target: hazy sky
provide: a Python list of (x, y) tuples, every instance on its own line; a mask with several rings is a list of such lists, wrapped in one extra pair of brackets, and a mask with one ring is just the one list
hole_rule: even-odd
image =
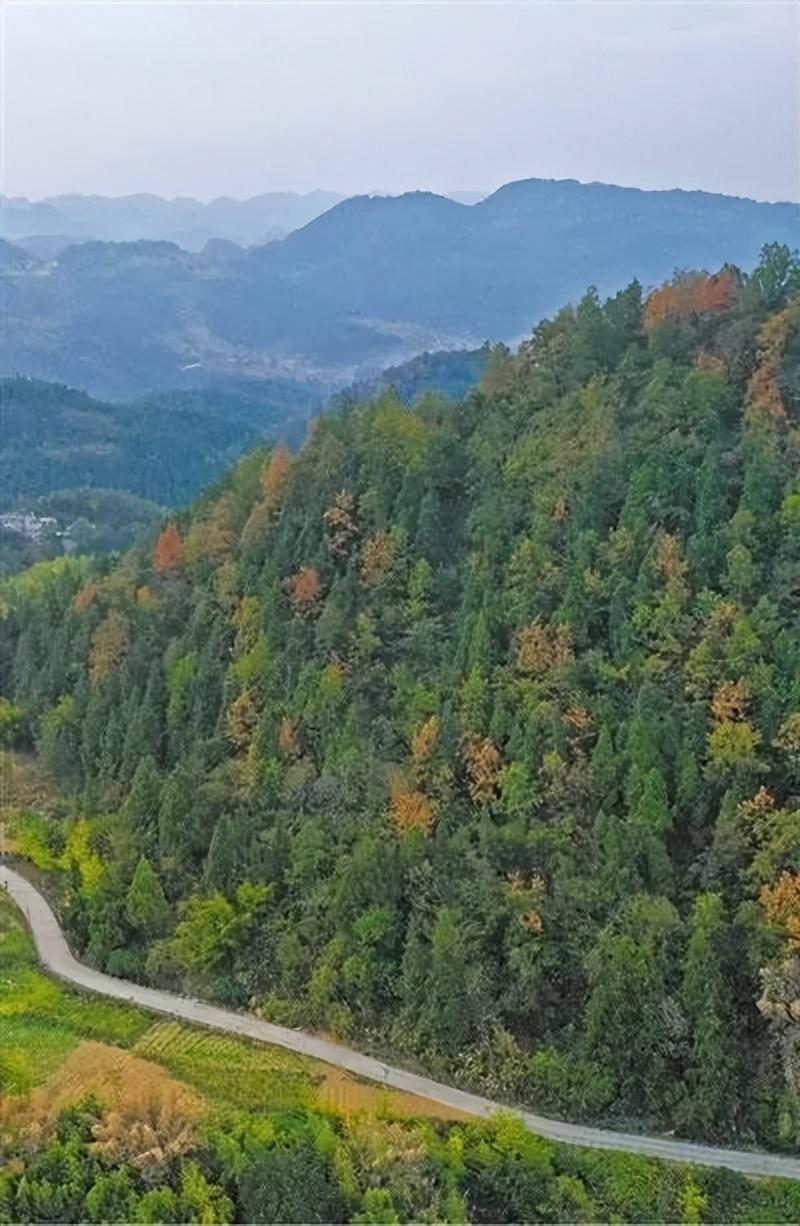
[(696, 187), (765, 199), (800, 197), (800, 9), (796, 0), (660, 3), (655, 0), (523, 3), (422, 0), (418, 3), (257, 2), (183, 3), (1, 0), (4, 24), (2, 110), (5, 139), (4, 192), (35, 197), (72, 191), (111, 194), (146, 191), (163, 195), (246, 196), (269, 190), (327, 188), (349, 193), (375, 190), (493, 188), (508, 180), (533, 176), (598, 180), (650, 187)]

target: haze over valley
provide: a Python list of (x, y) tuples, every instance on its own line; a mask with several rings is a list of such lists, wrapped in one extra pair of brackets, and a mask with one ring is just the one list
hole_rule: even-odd
[(749, 270), (765, 241), (793, 242), (798, 232), (798, 205), (761, 203), (705, 193), (649, 192), (603, 185), (531, 179), (509, 184), (472, 206), (421, 191), (396, 197), (356, 197), (340, 202), (282, 240), (244, 250), (227, 240), (211, 241), (197, 254), (166, 241), (90, 242), (68, 246), (51, 259), (40, 259), (12, 244), (0, 249), (0, 307), (4, 322), (0, 344), (0, 373), (23, 373), (76, 386), (94, 395), (121, 399), (151, 392), (196, 387), (231, 378), (288, 378), (333, 389), (428, 349), (473, 348), (488, 340), (516, 341), (544, 315), (577, 298), (591, 282), (602, 293), (613, 292), (636, 275), (646, 289), (657, 285), (677, 268), (715, 268), (726, 260)]
[[(129, 242), (143, 239), (172, 242), (191, 251), (201, 251), (209, 241), (217, 239), (247, 247), (284, 237), (345, 198), (342, 194), (318, 189), (308, 192), (268, 192), (244, 200), (221, 196), (205, 203), (189, 197), (166, 199), (147, 193), (117, 197), (89, 196), (74, 194), (35, 200), (0, 197), (0, 237), (18, 244), (37, 257), (51, 258), (71, 243), (91, 241)], [(489, 193), (455, 192), (446, 194), (467, 204)]]

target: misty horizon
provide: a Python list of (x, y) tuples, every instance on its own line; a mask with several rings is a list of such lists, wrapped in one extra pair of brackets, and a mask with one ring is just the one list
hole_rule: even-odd
[(438, 4), (91, 4), (7, 0), (3, 7), (4, 194), (34, 200), (74, 194), (113, 197), (149, 193), (162, 199), (243, 200), (274, 192), (323, 190), (343, 195), (484, 192), (527, 178), (613, 184), (651, 190), (703, 191), (762, 201), (800, 200), (800, 80), (797, 5), (778, 2), (655, 4)]
[[(394, 189), (378, 187), (350, 192), (343, 189), (324, 184), (306, 190), (289, 186), (267, 188), (243, 195), (224, 191), (202, 196), (181, 192), (174, 194), (164, 194), (147, 189), (111, 193), (76, 190), (50, 193), (42, 196), (23, 193), (0, 193), (0, 199), (9, 202), (25, 200), (32, 204), (53, 200), (79, 198), (118, 201), (128, 199), (152, 199), (167, 203), (191, 202), (206, 206), (223, 201), (242, 203), (269, 196), (291, 196), (305, 198), (321, 195), (341, 197), (338, 203), (355, 198), (393, 198), (418, 193), (441, 196), (470, 207), (512, 183), (532, 181), (575, 183), (585, 186), (603, 186), (623, 188), (627, 190), (658, 193), (680, 192), (727, 196), (732, 199), (744, 199), (762, 203), (799, 203), (800, 196), (773, 197), (721, 191), (701, 185), (687, 186), (681, 184), (659, 187), (648, 187), (641, 184), (597, 179), (582, 179), (578, 174), (558, 177), (531, 174), (515, 178), (506, 179), (487, 189), (460, 187), (436, 189), (423, 184)], [(458, 196), (474, 196), (475, 200), (458, 200)]]

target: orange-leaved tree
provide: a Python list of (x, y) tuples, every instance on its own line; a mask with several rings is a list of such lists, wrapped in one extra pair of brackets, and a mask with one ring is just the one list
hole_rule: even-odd
[(129, 641), (127, 623), (120, 613), (112, 609), (99, 624), (92, 637), (89, 664), (90, 681), (95, 684), (110, 676), (127, 654)]
[(229, 738), (237, 747), (242, 748), (249, 744), (258, 717), (256, 707), (251, 693), (246, 689), (233, 700), (228, 709), (226, 718)]
[(400, 770), (394, 768), (389, 775), (390, 798), (392, 818), (396, 829), (401, 833), (416, 828), (428, 834), (433, 825), (433, 807), (428, 797), (420, 790), (409, 786)]
[(768, 421), (775, 425), (782, 425), (788, 417), (778, 381), (787, 341), (791, 332), (796, 332), (800, 315), (800, 306), (794, 303), (765, 322), (759, 331), (757, 338), (757, 363), (749, 380), (746, 393), (745, 410), (747, 422), (757, 420)]
[(537, 618), (520, 632), (518, 638), (517, 663), (520, 671), (537, 676), (543, 675), (572, 661), (573, 657), (572, 636), (570, 627), (564, 623), (548, 624)]
[(352, 494), (344, 488), (336, 495), (332, 504), (325, 512), (323, 518), (325, 523), (328, 545), (332, 553), (343, 557), (348, 553), (351, 542), (357, 534), (357, 527), (354, 516), (354, 499)]
[(669, 318), (678, 319), (711, 312), (718, 312), (730, 304), (740, 284), (740, 278), (736, 269), (729, 265), (724, 265), (717, 274), (695, 273), (685, 274), (651, 293), (645, 303), (643, 318), (644, 329), (649, 331), (657, 324)]
[(74, 597), (72, 602), (73, 608), (76, 612), (84, 612), (92, 605), (98, 594), (98, 588), (90, 579), (79, 588)]
[(276, 509), (280, 504), (285, 483), (291, 462), (290, 455), (284, 446), (275, 447), (261, 470), (260, 481), (263, 497), (270, 511)]
[(711, 703), (711, 712), (715, 720), (720, 721), (731, 720), (736, 721), (743, 720), (747, 714), (751, 695), (749, 686), (743, 677), (734, 682), (729, 681), (723, 682), (716, 688)]
[(300, 753), (300, 746), (296, 726), (289, 717), (284, 715), (281, 719), (278, 732), (278, 744), (281, 754), (287, 758), (297, 758)]
[(184, 560), (184, 547), (183, 540), (177, 526), (173, 521), (169, 521), (162, 530), (156, 542), (154, 553), (154, 568), (160, 574), (166, 574), (176, 572), (183, 568)]
[(772, 886), (764, 885), (760, 892), (759, 901), (769, 925), (782, 932), (792, 949), (800, 949), (800, 871), (795, 874), (785, 870)]
[(462, 757), (466, 773), (469, 793), (472, 800), (477, 804), (489, 804), (495, 797), (500, 774), (501, 758), (498, 748), (490, 738), (468, 734), (462, 740)]
[(365, 541), (361, 551), (361, 576), (364, 583), (368, 586), (375, 586), (381, 582), (390, 568), (393, 559), (394, 549), (392, 539), (386, 531), (379, 531)]
[(429, 759), (438, 741), (440, 726), (438, 716), (433, 714), (419, 725), (412, 736), (411, 745), (411, 755), (415, 765), (420, 765)]
[(320, 580), (318, 572), (314, 567), (304, 566), (286, 581), (285, 586), (289, 594), (293, 607), (303, 615), (309, 615), (317, 609), (320, 590)]

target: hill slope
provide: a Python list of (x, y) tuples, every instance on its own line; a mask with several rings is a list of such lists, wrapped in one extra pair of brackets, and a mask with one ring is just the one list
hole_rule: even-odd
[(487, 337), (509, 339), (525, 333), (539, 317), (578, 295), (592, 279), (603, 294), (615, 291), (636, 274), (645, 285), (657, 284), (678, 267), (716, 267), (726, 258), (749, 269), (767, 240), (795, 244), (800, 213), (796, 205), (759, 203), (703, 193), (649, 192), (591, 184), (530, 180), (507, 186), (472, 207), (424, 192), (393, 198), (355, 198), (341, 203), (282, 241), (220, 260), (218, 253), (191, 254), (170, 243), (88, 243), (62, 251), (55, 263), (4, 261), (0, 278), (0, 304), (5, 324), (0, 342), (0, 372), (19, 372), (78, 385), (100, 396), (123, 397), (157, 388), (198, 386), (223, 376), (319, 378), (333, 387), (427, 349), (480, 345)]
[[(35, 379), (19, 377), (0, 381), (0, 508), (25, 505), (57, 492), (106, 488), (144, 496), (162, 505), (179, 506), (193, 497), (248, 447), (265, 437), (294, 445), (300, 442), (311, 417), (323, 407), (327, 398), (319, 385), (276, 379), (255, 382), (228, 380), (209, 388), (158, 394), (125, 403), (109, 403), (95, 399), (75, 389)], [(342, 390), (340, 400), (365, 400), (390, 385), (407, 404), (429, 390), (460, 398), (477, 382), (491, 349), (425, 353), (368, 381)]]
[(603, 303), (593, 292), (539, 326), (515, 356), (496, 348), (477, 388), (456, 409), (433, 397), (411, 412), (389, 396), (322, 420), (297, 458), (256, 453), (109, 575), (78, 560), (35, 570), (5, 585), (0, 665), (8, 730), (35, 743), (88, 822), (23, 825), (18, 837), (33, 859), (72, 865), (69, 924), (83, 954), (101, 967), (305, 1024), (410, 1050), (430, 1068), (551, 1112), (797, 1149), (800, 886), (800, 568), (797, 470), (800, 415), (800, 267), (774, 247), (744, 284), (734, 270), (678, 278), (643, 301), (638, 283)]
[(128, 491), (164, 505), (179, 505), (191, 498), (244, 450), (265, 436), (298, 442), (302, 436), (307, 419), (320, 402), (319, 390), (280, 380), (254, 385), (169, 393), (122, 404), (99, 401), (75, 389), (39, 380), (19, 377), (0, 381), (0, 505), (76, 487), (114, 488)]
[[(4, 1218), (85, 1222), (97, 1217), (191, 1221), (381, 1221), (574, 1221), (578, 1208), (586, 1219), (677, 1220), (685, 1204), (702, 1202), (713, 1220), (796, 1221), (797, 1184), (783, 1179), (744, 1179), (632, 1155), (602, 1155), (533, 1137), (511, 1119), (471, 1120), (428, 1101), (371, 1084), (299, 1056), (209, 1030), (158, 1020), (122, 1002), (111, 1004), (68, 993), (43, 976), (20, 912), (0, 895), (0, 946), (3, 956), (0, 1002), (3, 1018), (3, 1091), (13, 1101), (4, 1110), (26, 1125), (15, 1133), (6, 1126), (0, 1200)], [(139, 1147), (143, 1115), (174, 1143), (142, 1159)], [(104, 1137), (102, 1160), (98, 1161), (98, 1132)]]

